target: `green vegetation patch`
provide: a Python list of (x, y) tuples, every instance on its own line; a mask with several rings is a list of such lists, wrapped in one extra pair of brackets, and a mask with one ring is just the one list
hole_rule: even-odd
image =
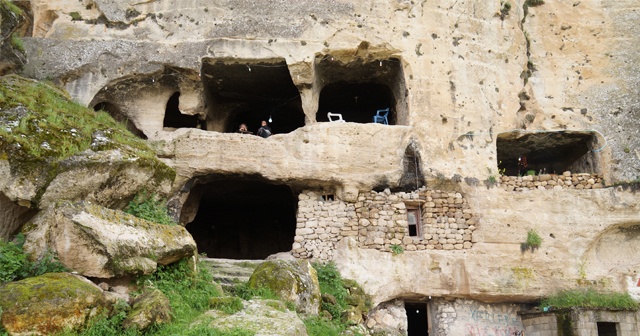
[(586, 308), (601, 308), (625, 310), (639, 310), (640, 304), (633, 299), (628, 293), (602, 292), (597, 291), (594, 289), (590, 288), (588, 289), (576, 289), (563, 291), (555, 295), (542, 300), (540, 304), (541, 307), (553, 307), (557, 309), (575, 307)]
[(125, 126), (117, 122), (106, 112), (96, 112), (72, 101), (64, 91), (52, 85), (24, 78), (14, 75), (0, 77), (0, 152), (7, 156), (13, 168), (26, 162), (51, 164), (89, 149), (96, 151), (114, 149), (119, 149), (125, 158), (149, 160), (154, 165), (160, 164), (154, 153), (143, 140), (138, 138), (128, 131)]
[(23, 250), (25, 239), (24, 235), (18, 234), (13, 242), (5, 242), (0, 239), (0, 285), (13, 281), (15, 281), (52, 272), (64, 272), (68, 271), (52, 253), (45, 253), (43, 257), (36, 261), (30, 261)]
[(167, 201), (155, 194), (151, 194), (145, 190), (143, 190), (136, 195), (133, 200), (129, 203), (125, 209), (126, 212), (137, 217), (156, 223), (168, 225), (176, 225), (177, 223), (169, 216), (167, 208)]

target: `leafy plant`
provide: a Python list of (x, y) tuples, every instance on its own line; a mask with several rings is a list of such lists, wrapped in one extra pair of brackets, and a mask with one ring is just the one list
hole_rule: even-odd
[(640, 304), (633, 299), (628, 293), (603, 292), (599, 292), (591, 288), (587, 289), (575, 289), (562, 291), (541, 301), (540, 306), (543, 307), (566, 308), (572, 307), (593, 308), (623, 309), (626, 310), (639, 310)]
[(30, 261), (23, 250), (25, 239), (24, 234), (18, 234), (13, 242), (5, 242), (0, 239), (0, 284), (40, 275), (52, 272), (65, 272), (67, 270), (51, 252), (46, 252), (45, 255), (35, 262)]
[(530, 229), (527, 234), (527, 238), (525, 242), (521, 244), (521, 250), (523, 253), (527, 250), (530, 249), (532, 253), (533, 252), (540, 247), (542, 243), (542, 239), (535, 229)]
[(278, 300), (280, 299), (276, 293), (274, 293), (271, 289), (266, 287), (254, 288), (249, 287), (248, 282), (241, 282), (243, 283), (236, 284), (233, 289), (233, 293), (237, 296), (245, 300), (250, 300), (256, 297), (264, 299), (269, 299)]
[(78, 12), (70, 12), (69, 14), (71, 17), (72, 21), (81, 21), (83, 19), (80, 13)]
[(168, 225), (176, 225), (176, 223), (168, 214), (166, 200), (160, 198), (155, 194), (149, 194), (145, 189), (136, 195), (133, 200), (129, 203), (125, 209), (125, 212), (140, 218), (156, 223)]
[(308, 335), (313, 336), (339, 336), (344, 329), (339, 325), (323, 318), (319, 316), (312, 316), (307, 318), (303, 321), (305, 325)]
[(404, 252), (404, 248), (400, 245), (396, 244), (390, 245), (390, 249), (394, 255), (402, 254)]
[(23, 53), (25, 52), (25, 49), (23, 41), (19, 35), (15, 33), (14, 33), (12, 34), (11, 35), (11, 46)]
[(526, 173), (527, 176), (535, 176), (536, 174), (535, 170), (528, 170)]
[(325, 264), (315, 263), (313, 265), (318, 274), (318, 278), (321, 292), (324, 298), (328, 295), (335, 300), (323, 300), (322, 305), (322, 309), (328, 312), (334, 321), (340, 321), (342, 311), (347, 307), (347, 299), (349, 294), (344, 285), (344, 282), (334, 262), (329, 262)]

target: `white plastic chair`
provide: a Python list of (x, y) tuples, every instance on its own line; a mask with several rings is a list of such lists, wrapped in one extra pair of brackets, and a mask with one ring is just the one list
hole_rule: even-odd
[[(347, 122), (341, 117), (343, 116), (339, 113), (334, 113), (328, 112), (327, 115), (329, 122)], [(332, 119), (332, 117), (337, 117), (336, 119)]]

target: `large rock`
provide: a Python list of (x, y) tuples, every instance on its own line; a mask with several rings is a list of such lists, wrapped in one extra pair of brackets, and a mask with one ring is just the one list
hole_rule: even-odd
[(36, 216), (26, 227), (26, 240), (24, 248), (34, 258), (38, 258), (49, 250), (57, 254), (63, 264), (70, 269), (86, 276), (104, 278), (116, 277), (131, 274), (149, 274), (156, 270), (157, 264), (166, 265), (186, 257), (192, 256), (196, 250), (196, 243), (184, 227), (158, 224), (143, 220), (123, 212), (109, 209), (83, 202), (78, 203), (64, 202), (50, 207)]
[(212, 328), (223, 330), (228, 330), (238, 328), (250, 331), (258, 335), (301, 336), (307, 335), (306, 329), (304, 324), (295, 312), (287, 310), (285, 306), (282, 302), (274, 300), (251, 300), (244, 303), (244, 309), (232, 315), (227, 315), (219, 311), (213, 310), (204, 314), (213, 320), (210, 324)]
[(49, 335), (61, 331), (65, 328), (77, 328), (83, 325), (88, 319), (108, 310), (108, 304), (104, 298), (102, 290), (91, 282), (81, 277), (66, 273), (49, 273), (44, 275), (9, 283), (0, 288), (0, 307), (2, 311), (1, 322), (3, 327), (12, 335)]
[(275, 261), (267, 261), (258, 266), (249, 280), (249, 286), (252, 288), (269, 288), (285, 301), (289, 301), (294, 303), (298, 312), (309, 314), (318, 314), (321, 303), (321, 297), (317, 274), (315, 270), (308, 261), (301, 260), (295, 261), (273, 260)]
[(135, 299), (130, 310), (127, 315), (127, 317), (123, 322), (123, 327), (127, 328), (134, 328), (138, 330), (145, 330), (150, 326), (170, 322), (171, 320), (171, 308), (169, 300), (162, 291), (155, 289), (144, 293)]

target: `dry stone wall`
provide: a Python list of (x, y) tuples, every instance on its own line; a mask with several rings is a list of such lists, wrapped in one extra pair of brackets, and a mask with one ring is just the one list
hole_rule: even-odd
[(604, 181), (602, 175), (598, 174), (582, 173), (573, 173), (566, 171), (562, 175), (550, 174), (543, 174), (535, 176), (531, 175), (523, 176), (502, 176), (500, 179), (502, 188), (507, 191), (524, 191), (534, 189), (599, 189), (604, 187)]
[[(416, 191), (392, 193), (388, 188), (382, 192), (371, 191), (359, 194), (356, 203), (351, 203), (340, 200), (326, 200), (322, 194), (311, 191), (302, 192), (299, 197), (296, 233), (292, 253), (297, 258), (311, 258), (331, 261), (336, 243), (346, 237), (353, 237), (361, 248), (374, 249), (382, 251), (391, 251), (392, 246), (399, 246), (408, 251), (425, 250), (455, 250), (470, 249), (473, 245), (473, 233), (477, 226), (477, 221), (466, 200), (461, 193), (422, 188)], [(421, 226), (420, 235), (410, 237), (407, 216), (407, 207), (415, 207), (421, 209)]]

